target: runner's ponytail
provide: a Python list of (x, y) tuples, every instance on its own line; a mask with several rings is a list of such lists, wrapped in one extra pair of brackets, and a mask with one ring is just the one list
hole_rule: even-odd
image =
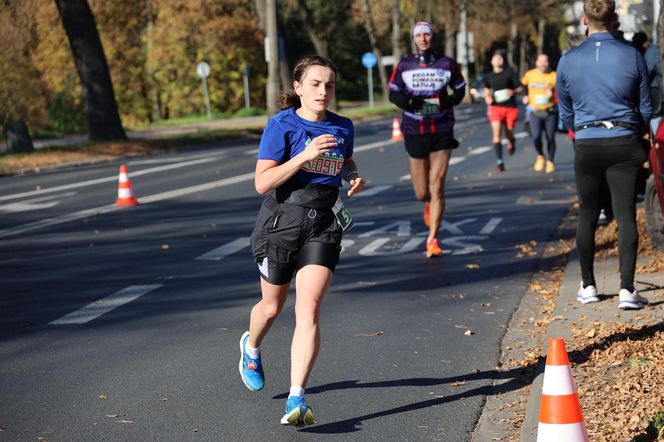
[(296, 109), (301, 107), (301, 103), (300, 98), (294, 91), (283, 91), (280, 95), (278, 99), (278, 103), (281, 110), (288, 109), (292, 107)]

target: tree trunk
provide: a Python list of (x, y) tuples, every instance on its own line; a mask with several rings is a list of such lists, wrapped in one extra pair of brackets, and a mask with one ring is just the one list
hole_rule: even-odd
[(15, 153), (22, 153), (35, 151), (34, 150), (33, 142), (24, 119), (9, 119), (4, 125), (4, 129), (6, 133), (7, 140), (8, 152)]
[(148, 0), (147, 7), (148, 20), (146, 30), (146, 83), (148, 87), (148, 100), (150, 104), (150, 121), (156, 121), (161, 119), (162, 117), (159, 87), (155, 79), (155, 72), (153, 58), (153, 49), (154, 13), (151, 0)]
[(543, 18), (538, 20), (538, 28), (537, 49), (537, 53), (538, 55), (544, 52), (544, 41), (546, 28), (546, 22)]
[(83, 87), (85, 98), (89, 129), (89, 136), (91, 140), (112, 140), (127, 139), (121, 123), (108, 67), (94, 17), (86, 0), (55, 0), (74, 58), (79, 77)]
[(518, 30), (516, 22), (512, 19), (510, 26), (510, 37), (508, 43), (508, 53), (506, 61), (510, 66), (515, 67), (516, 65), (515, 60), (516, 62), (516, 47), (518, 35)]
[(393, 0), (392, 15), (392, 54), (395, 60), (395, 64), (399, 62), (401, 58), (401, 37), (400, 16), (401, 18), (400, 9), (400, 0)]
[(362, 6), (364, 18), (363, 23), (369, 38), (373, 53), (377, 59), (377, 63), (376, 67), (378, 71), (381, 85), (382, 95), (382, 102), (387, 103), (388, 101), (388, 97), (387, 76), (382, 61), (382, 53), (378, 47), (374, 31), (374, 28), (371, 7), (368, 0), (362, 0)]

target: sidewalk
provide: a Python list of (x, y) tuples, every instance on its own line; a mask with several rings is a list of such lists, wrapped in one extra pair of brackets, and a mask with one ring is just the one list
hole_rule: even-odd
[[(205, 121), (168, 126), (161, 126), (144, 128), (125, 131), (129, 140), (158, 139), (198, 132), (204, 130), (229, 129), (237, 129), (259, 127), (264, 127), (268, 119), (268, 115), (262, 115), (251, 117), (242, 117)], [(88, 134), (65, 137), (33, 140), (34, 147), (37, 149), (49, 146), (59, 146), (73, 144), (88, 141)], [(6, 151), (7, 145), (3, 141), (0, 145), (0, 153)]]
[[(652, 361), (621, 353), (622, 349), (608, 349), (620, 354), (600, 363), (591, 358), (612, 346), (649, 337), (664, 330), (664, 273), (639, 274), (638, 267), (648, 263), (652, 258), (640, 256), (637, 263), (636, 289), (650, 301), (650, 306), (638, 311), (625, 311), (618, 309), (619, 274), (617, 257), (597, 258), (595, 262), (595, 274), (601, 302), (582, 305), (575, 299), (581, 278), (577, 251), (575, 247), (569, 255), (557, 301), (553, 299), (555, 306), (547, 326), (545, 338), (539, 344), (527, 343), (540, 349), (528, 366), (521, 365), (522, 370), (508, 367), (500, 367), (492, 396), (487, 396), (487, 402), (472, 437), (472, 441), (511, 441), (532, 442), (536, 441), (546, 348), (546, 343), (550, 337), (561, 337), (565, 340), (591, 441), (627, 440), (618, 435), (622, 431), (641, 434), (656, 411), (664, 410), (664, 399), (658, 388), (640, 384), (641, 379), (635, 379), (636, 385), (630, 385), (618, 376), (620, 370), (639, 378), (639, 368), (656, 369), (657, 385), (663, 385), (661, 361)], [(511, 323), (510, 328), (517, 322), (527, 322), (541, 307), (524, 297), (524, 305), (520, 306)], [(522, 333), (516, 338), (508, 332), (503, 343), (503, 356), (508, 355), (515, 340), (529, 338)], [(525, 416), (514, 417), (525, 404)], [(659, 340), (657, 346), (660, 352), (664, 344)], [(629, 398), (640, 402), (636, 408)], [(618, 392), (626, 396), (620, 398)], [(533, 324), (533, 316), (529, 320)]]

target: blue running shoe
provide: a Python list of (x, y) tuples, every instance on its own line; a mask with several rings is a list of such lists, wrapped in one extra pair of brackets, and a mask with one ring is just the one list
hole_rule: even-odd
[(285, 409), (285, 413), (280, 422), (283, 425), (292, 425), (296, 426), (313, 425), (315, 421), (312, 409), (306, 403), (303, 397), (299, 396), (292, 396), (287, 399)]
[(240, 348), (241, 356), (239, 364), (239, 372), (244, 383), (250, 390), (255, 391), (261, 390), (264, 387), (265, 381), (260, 355), (255, 359), (250, 358), (246, 352), (245, 347), (249, 338), (249, 331), (246, 331), (242, 336), (240, 340)]

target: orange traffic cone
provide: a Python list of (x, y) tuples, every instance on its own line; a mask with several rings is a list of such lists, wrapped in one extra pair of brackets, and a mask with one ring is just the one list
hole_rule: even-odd
[(582, 414), (575, 382), (572, 375), (571, 368), (563, 338), (551, 338), (549, 342), (543, 384), (537, 438), (537, 442), (588, 442), (589, 438)]
[(391, 141), (403, 141), (404, 139), (403, 133), (401, 131), (400, 124), (398, 118), (394, 118), (393, 120), (392, 127), (392, 134)]
[(118, 196), (116, 202), (116, 206), (135, 206), (139, 204), (133, 193), (132, 187), (128, 175), (127, 167), (123, 164), (122, 164), (119, 171)]

